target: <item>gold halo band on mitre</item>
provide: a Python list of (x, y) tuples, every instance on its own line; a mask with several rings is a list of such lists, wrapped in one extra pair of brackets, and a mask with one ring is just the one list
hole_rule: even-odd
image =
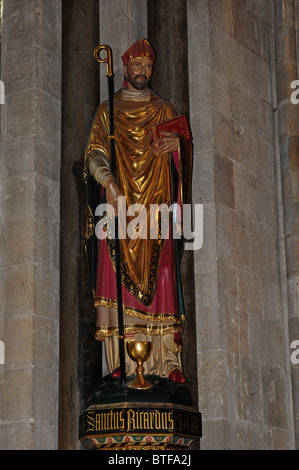
[(132, 59), (139, 58), (147, 58), (153, 61), (154, 63), (156, 60), (156, 55), (152, 47), (149, 42), (145, 39), (139, 39), (139, 40), (132, 44), (122, 56), (122, 60), (124, 65), (127, 65)]

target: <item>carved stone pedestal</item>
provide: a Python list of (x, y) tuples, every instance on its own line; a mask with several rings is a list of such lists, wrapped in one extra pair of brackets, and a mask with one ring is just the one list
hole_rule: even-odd
[(152, 389), (144, 391), (120, 386), (120, 379), (113, 379), (108, 375), (90, 397), (87, 408), (80, 418), (80, 439), (88, 449), (113, 450), (158, 450), (175, 449), (180, 450), (187, 449), (195, 439), (201, 439), (201, 414), (193, 408), (187, 386), (174, 384), (167, 379), (151, 376), (146, 377), (153, 385)]

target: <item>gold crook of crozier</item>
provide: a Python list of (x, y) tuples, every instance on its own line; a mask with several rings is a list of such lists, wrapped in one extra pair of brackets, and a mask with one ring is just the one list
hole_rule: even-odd
[[(100, 45), (95, 48), (94, 52), (94, 56), (96, 60), (100, 63), (107, 63), (107, 71), (106, 76), (113, 76), (112, 63), (112, 52), (110, 46), (106, 45)], [(105, 58), (101, 58), (100, 54), (101, 50), (105, 50), (107, 54)]]

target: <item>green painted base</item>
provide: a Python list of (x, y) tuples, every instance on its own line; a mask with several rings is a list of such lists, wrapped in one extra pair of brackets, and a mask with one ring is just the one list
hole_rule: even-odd
[(119, 378), (114, 378), (109, 375), (102, 379), (97, 387), (91, 394), (87, 403), (87, 407), (95, 405), (107, 405), (115, 403), (150, 403), (154, 404), (159, 403), (167, 404), (169, 403), (183, 406), (192, 407), (192, 399), (189, 390), (185, 384), (176, 384), (168, 379), (153, 375), (146, 375), (145, 380), (153, 384), (152, 388), (144, 390), (140, 390), (129, 387), (130, 382), (134, 380), (135, 376), (127, 377), (126, 384), (123, 388)]
[(117, 403), (119, 404), (101, 405), (95, 405), (91, 406), (80, 416), (79, 437), (86, 447), (91, 448), (131, 448), (137, 446), (144, 446), (147, 448), (152, 448), (152, 446), (165, 446), (188, 447), (194, 440), (201, 438), (201, 414), (195, 410), (188, 407), (182, 407), (172, 404), (126, 403)]
[(111, 435), (107, 437), (105, 436), (91, 436), (82, 441), (84, 443), (84, 447), (88, 450), (124, 450), (132, 450), (136, 451), (143, 450), (183, 450), (188, 449), (194, 440), (190, 438), (183, 438), (179, 436), (167, 435), (156, 436), (143, 434), (131, 436), (132, 435), (127, 435), (115, 436)]
[(146, 380), (154, 386), (145, 390), (134, 389), (129, 386), (136, 376), (128, 377), (124, 388), (121, 384), (120, 379), (108, 375), (101, 380), (99, 384), (89, 397), (86, 411), (80, 416), (79, 437), (88, 449), (126, 449), (130, 450), (147, 449), (179, 449), (188, 448), (193, 441), (201, 438), (201, 414), (192, 408), (192, 399), (186, 384), (175, 384), (168, 379), (153, 375), (144, 376)]

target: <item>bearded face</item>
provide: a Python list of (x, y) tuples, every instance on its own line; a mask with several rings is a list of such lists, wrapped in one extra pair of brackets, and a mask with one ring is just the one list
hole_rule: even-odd
[(153, 61), (147, 58), (135, 58), (130, 61), (124, 68), (124, 74), (128, 83), (127, 89), (132, 91), (137, 90), (143, 90), (147, 88), (149, 84), (150, 79), (152, 75)]
[(137, 75), (136, 77), (132, 77), (129, 73), (127, 79), (127, 80), (134, 89), (139, 90), (143, 90), (147, 88), (149, 83), (149, 80), (143, 75)]

